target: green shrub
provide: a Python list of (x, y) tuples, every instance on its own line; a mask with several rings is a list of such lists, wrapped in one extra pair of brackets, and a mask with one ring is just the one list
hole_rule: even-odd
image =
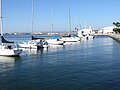
[(116, 33), (120, 33), (120, 28), (113, 28), (113, 31)]

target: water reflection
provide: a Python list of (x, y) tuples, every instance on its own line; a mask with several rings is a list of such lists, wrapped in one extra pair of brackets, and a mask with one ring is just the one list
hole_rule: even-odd
[(22, 56), (27, 55), (37, 55), (44, 54), (50, 52), (48, 53), (53, 52), (54, 52), (58, 51), (62, 49), (62, 51), (65, 46), (63, 45), (52, 45), (48, 48), (44, 48), (36, 49), (23, 49), (23, 52), (21, 56), (24, 55)]
[(20, 57), (6, 57), (0, 56), (0, 74), (11, 70), (13, 69), (15, 65), (15, 61), (18, 60), (19, 60)]
[(32, 54), (37, 54), (37, 49), (23, 49), (23, 54), (29, 54), (27, 55)]
[(49, 49), (47, 50), (50, 52), (54, 52), (58, 51), (63, 50), (65, 46), (63, 45), (51, 45)]
[(48, 52), (48, 48), (42, 48), (38, 49), (23, 49), (23, 54), (26, 55), (33, 55), (46, 53)]
[(81, 43), (79, 41), (77, 42), (65, 42), (64, 45), (69, 45)]

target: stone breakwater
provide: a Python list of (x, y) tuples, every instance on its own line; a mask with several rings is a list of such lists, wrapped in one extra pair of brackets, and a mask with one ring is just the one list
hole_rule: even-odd
[(115, 40), (120, 43), (120, 34), (110, 34), (107, 36), (109, 36)]
[(120, 34), (97, 34), (94, 36), (108, 36), (112, 38), (118, 42), (120, 43)]

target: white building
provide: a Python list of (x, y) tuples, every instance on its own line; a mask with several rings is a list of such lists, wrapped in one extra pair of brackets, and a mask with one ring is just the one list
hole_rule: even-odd
[(104, 34), (114, 33), (113, 28), (115, 28), (115, 26), (106, 26), (108, 27), (101, 28), (98, 32), (99, 34), (103, 33)]

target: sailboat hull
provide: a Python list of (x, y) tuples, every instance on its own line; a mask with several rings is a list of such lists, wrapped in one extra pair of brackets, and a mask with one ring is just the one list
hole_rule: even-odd
[(55, 39), (47, 39), (49, 40), (45, 40), (47, 41), (49, 45), (63, 45), (64, 43), (64, 41)]
[(10, 56), (15, 57), (20, 56), (20, 55), (22, 51), (23, 50), (9, 50), (5, 49), (7, 50), (3, 49), (5, 50), (0, 51), (0, 56)]
[(0, 56), (14, 56), (12, 57), (17, 56), (21, 56), (19, 55), (23, 52), (22, 51), (21, 49), (14, 48), (16, 49), (10, 49), (3, 47), (5, 46), (0, 46)]
[(76, 37), (67, 37), (60, 39), (66, 42), (76, 42), (80, 41), (80, 38)]
[(38, 48), (37, 45), (24, 44), (20, 44), (18, 45), (22, 48), (25, 48), (36, 49)]

